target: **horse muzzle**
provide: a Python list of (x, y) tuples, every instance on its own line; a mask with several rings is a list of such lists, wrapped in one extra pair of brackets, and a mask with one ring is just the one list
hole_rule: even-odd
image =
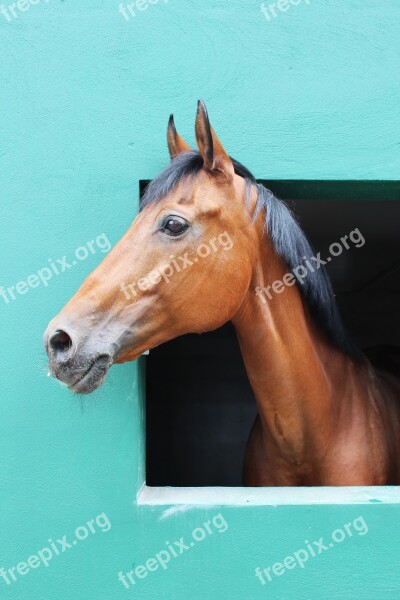
[(89, 352), (85, 352), (84, 347), (79, 347), (70, 334), (64, 330), (57, 330), (52, 333), (45, 332), (44, 342), (49, 361), (49, 370), (51, 375), (67, 385), (72, 392), (79, 394), (87, 394), (92, 392), (101, 386), (113, 361), (111, 354), (105, 353), (93, 354)]

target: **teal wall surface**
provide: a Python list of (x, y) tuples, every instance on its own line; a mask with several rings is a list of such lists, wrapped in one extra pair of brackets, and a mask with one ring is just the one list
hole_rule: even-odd
[[(114, 245), (131, 222), (138, 208), (138, 180), (153, 178), (168, 161), (165, 133), (169, 113), (174, 112), (179, 131), (192, 143), (197, 98), (205, 98), (213, 124), (229, 152), (263, 179), (398, 179), (400, 171), (400, 3), (396, 0), (303, 0), (274, 8), (276, 16), (262, 14), (259, 0), (158, 0), (139, 0), (126, 21), (117, 0), (4, 0), (0, 14), (0, 67), (1, 287), (11, 287), (40, 271), (43, 280), (30, 277), (32, 287), (20, 285), (14, 299), (0, 296), (1, 342), (0, 501), (0, 598), (7, 600), (122, 600), (127, 598), (193, 600), (311, 600), (325, 596), (337, 600), (397, 600), (400, 596), (400, 507), (390, 501), (341, 504), (278, 506), (226, 506), (221, 491), (221, 506), (138, 506), (136, 495), (144, 480), (143, 421), (143, 384), (137, 363), (112, 367), (104, 386), (90, 397), (78, 398), (48, 377), (41, 337), (47, 324), (104, 256), (107, 239)], [(127, 590), (117, 573), (133, 570), (180, 538), (192, 540), (191, 532), (221, 513), (213, 532), (162, 567), (143, 574)], [(271, 566), (321, 537), (329, 542), (332, 532), (359, 517), (359, 531), (302, 564), (287, 561), (288, 568), (275, 567), (276, 574), (262, 586), (254, 568)], [(50, 264), (63, 257), (76, 264), (46, 281)], [(91, 240), (98, 240), (88, 257), (82, 249)], [(93, 531), (78, 528), (91, 521)], [(70, 546), (60, 550), (64, 534)]]

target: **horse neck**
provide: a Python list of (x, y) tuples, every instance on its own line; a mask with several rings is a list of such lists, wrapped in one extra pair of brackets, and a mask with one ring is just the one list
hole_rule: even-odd
[[(343, 416), (343, 403), (350, 390), (338, 389), (347, 378), (346, 388), (354, 378), (352, 361), (326, 341), (314, 324), (297, 286), (287, 287), (281, 294), (273, 294), (271, 301), (266, 295), (262, 300), (255, 292), (257, 286), (262, 289), (283, 278), (288, 269), (271, 246), (265, 252), (265, 245), (270, 243), (264, 239), (258, 262), (253, 272), (253, 279), (245, 300), (240, 310), (233, 320), (237, 332), (242, 354), (251, 385), (256, 398), (262, 431), (274, 440), (276, 446), (291, 460), (304, 460), (308, 454), (316, 456), (316, 448), (323, 448), (331, 431), (333, 436), (339, 415)], [(333, 403), (333, 390), (337, 392)]]

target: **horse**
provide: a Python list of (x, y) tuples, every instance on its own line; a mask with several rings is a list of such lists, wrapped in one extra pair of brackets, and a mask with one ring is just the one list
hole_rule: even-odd
[(256, 180), (243, 165), (228, 155), (210, 124), (205, 103), (199, 100), (195, 125), (198, 150), (193, 150), (177, 132), (172, 114), (166, 132), (171, 161), (167, 168), (146, 187), (138, 214), (129, 229), (49, 325), (43, 337), (51, 374), (79, 394), (91, 393), (103, 383), (111, 364), (137, 360), (144, 352), (183, 334), (209, 332), (230, 321), (235, 327), (246, 370), (257, 403), (257, 416), (248, 440), (244, 461), (244, 486), (349, 486), (398, 484), (400, 480), (400, 381), (397, 373), (375, 369), (356, 346), (344, 327), (325, 267), (316, 268), (301, 282), (292, 274), (314, 251), (289, 208)]

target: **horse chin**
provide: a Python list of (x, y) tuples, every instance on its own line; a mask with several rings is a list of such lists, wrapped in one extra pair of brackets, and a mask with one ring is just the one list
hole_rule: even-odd
[(127, 362), (132, 362), (137, 360), (143, 354), (145, 353), (141, 352), (139, 353), (127, 353), (122, 355), (117, 359), (115, 361), (116, 364), (121, 364)]
[(110, 367), (112, 363), (112, 361), (109, 356), (105, 355), (97, 358), (83, 375), (71, 385), (68, 386), (73, 393), (80, 394), (87, 394), (91, 393), (100, 387), (103, 383)]
[(129, 350), (123, 353), (114, 360), (115, 365), (116, 364), (121, 364), (127, 362), (132, 362), (138, 359), (139, 358), (143, 355), (147, 355), (149, 354), (149, 350), (141, 350), (139, 351), (136, 349), (133, 350)]

